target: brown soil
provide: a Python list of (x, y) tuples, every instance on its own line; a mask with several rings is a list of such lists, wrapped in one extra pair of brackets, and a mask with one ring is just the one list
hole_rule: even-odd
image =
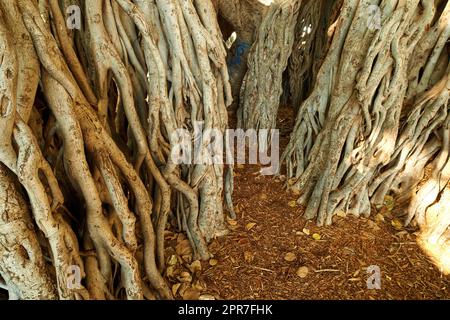
[[(282, 179), (258, 175), (260, 167), (254, 166), (236, 167), (235, 181), (234, 204), (238, 212), (237, 222), (231, 222), (229, 235), (221, 239), (214, 240), (209, 247), (218, 262), (215, 266), (203, 262), (203, 271), (198, 278), (202, 291), (221, 299), (450, 299), (450, 276), (443, 276), (420, 249), (415, 240), (414, 230), (404, 230), (392, 224), (392, 215), (383, 207), (385, 221), (350, 217), (337, 217), (332, 227), (319, 228), (312, 222), (305, 221), (301, 216), (304, 209), (292, 206), (296, 196), (286, 191)], [(282, 148), (287, 144), (294, 120), (292, 109), (282, 108), (278, 125), (280, 131)], [(367, 289), (367, 267), (373, 265), (379, 266), (381, 271), (381, 290)], [(308, 273), (304, 278), (297, 276), (297, 270), (301, 267), (307, 267)], [(295, 255), (295, 261), (288, 262), (284, 259), (289, 252)], [(314, 240), (313, 234), (320, 235), (320, 240)]]
[[(223, 299), (450, 299), (450, 277), (441, 275), (419, 248), (415, 241), (415, 235), (409, 230), (396, 230), (388, 219), (378, 222), (361, 218), (339, 217), (331, 227), (319, 228), (301, 218), (302, 208), (291, 208), (288, 203), (297, 197), (283, 191), (284, 183), (272, 177), (258, 176), (258, 167), (245, 167), (236, 171), (236, 188), (234, 196), (235, 205), (239, 210), (237, 226), (230, 226), (231, 232), (229, 236), (215, 241), (209, 246), (219, 263), (215, 266), (207, 265), (201, 277), (208, 292)], [(381, 290), (367, 290), (367, 281), (368, 275), (366, 268), (371, 265), (378, 265), (381, 270)], [(305, 278), (300, 278), (296, 273), (299, 267), (307, 266), (309, 271)], [(289, 262), (284, 259), (287, 253), (294, 253), (296, 257), (295, 261)], [(305, 228), (309, 229), (311, 235), (306, 235), (301, 231)], [(312, 239), (315, 233), (321, 236), (320, 240)], [(257, 223), (254, 227), (247, 231), (250, 223)]]

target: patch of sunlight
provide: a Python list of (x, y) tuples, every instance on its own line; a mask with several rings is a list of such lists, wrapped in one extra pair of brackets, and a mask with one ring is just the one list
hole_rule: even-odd
[[(436, 198), (436, 193), (434, 192), (428, 192), (426, 196), (423, 198), (423, 202), (427, 204), (433, 204), (431, 203), (435, 202)], [(435, 188), (437, 187), (433, 188), (433, 189), (437, 189)], [(429, 191), (433, 191), (435, 190), (431, 190)], [(433, 183), (434, 185), (434, 182)]]
[(226, 41), (225, 44), (227, 49), (230, 49), (235, 41), (236, 41), (237, 37), (237, 33), (234, 31)]
[(421, 247), (443, 274), (450, 274), (450, 241), (449, 237), (450, 231), (447, 225), (447, 230), (442, 234), (434, 234), (435, 228), (442, 224), (445, 226), (450, 221), (449, 217), (450, 213), (447, 208), (450, 204), (450, 197), (448, 197), (448, 193), (445, 193), (446, 197), (444, 197), (436, 204), (428, 209), (427, 216), (427, 222), (426, 226), (422, 227), (422, 230), (418, 238), (418, 242)]
[(436, 243), (436, 244), (431, 243), (426, 236), (421, 236), (418, 240), (419, 245), (421, 248), (443, 274), (448, 275), (450, 274), (450, 245), (447, 240), (447, 242), (443, 244)]
[(259, 0), (257, 1), (264, 5), (269, 6), (275, 1), (273, 0)]
[(307, 25), (309, 26), (304, 26), (303, 29), (302, 37), (307, 34), (310, 34), (312, 31), (312, 24)]

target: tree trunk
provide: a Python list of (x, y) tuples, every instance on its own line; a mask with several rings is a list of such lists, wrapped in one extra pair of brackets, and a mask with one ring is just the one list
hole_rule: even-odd
[[(447, 139), (449, 90), (448, 80), (450, 67), (448, 62), (449, 14), (450, 4), (446, 1), (425, 2), (415, 1), (380, 1), (378, 23), (374, 23), (373, 7), (369, 1), (345, 0), (336, 24), (330, 47), (318, 74), (313, 91), (300, 107), (290, 142), (283, 156), (286, 161), (290, 187), (302, 192), (298, 202), (306, 206), (305, 217), (309, 219), (316, 218), (319, 225), (331, 224), (333, 216), (341, 211), (357, 215), (371, 215), (371, 205), (382, 205), (386, 195), (391, 193), (400, 198), (412, 198), (406, 224), (414, 219), (425, 229), (429, 229), (429, 222), (423, 217), (428, 207), (443, 194), (447, 183), (448, 143)], [(449, 225), (449, 210), (440, 213), (432, 228), (431, 243), (447, 241), (444, 235)], [(424, 167), (432, 161), (434, 171), (426, 185), (416, 188), (423, 177)]]
[(289, 59), (288, 70), (290, 101), (297, 111), (301, 102), (307, 98), (314, 87), (318, 71), (329, 46), (329, 28), (336, 19), (336, 17), (342, 4), (342, 0), (335, 0), (331, 1), (323, 0), (310, 0), (303, 1), (297, 20), (294, 43), (292, 53)]
[[(232, 101), (223, 43), (213, 4), (208, 0), (135, 1), (125, 0), (74, 1), (81, 8), (81, 29), (68, 30), (65, 15), (73, 1), (45, 1), (5, 0), (0, 3), (0, 94), (2, 138), (0, 152), (1, 169), (0, 194), (4, 200), (0, 212), (0, 273), (11, 298), (112, 299), (171, 298), (172, 294), (161, 274), (165, 267), (164, 232), (170, 216), (177, 217), (182, 230), (187, 232), (196, 258), (209, 259), (207, 240), (225, 234), (221, 192), (231, 193), (232, 181), (223, 179), (224, 171), (232, 178), (232, 168), (220, 164), (198, 163), (179, 164), (172, 159), (171, 152), (178, 142), (175, 133), (179, 127), (194, 133), (195, 121), (203, 121), (203, 132), (214, 127), (223, 133), (227, 125), (227, 107)], [(80, 278), (74, 287), (68, 280), (69, 270), (78, 270)], [(27, 196), (23, 196), (15, 179), (19, 181)], [(44, 257), (48, 252), (50, 263), (44, 263)]]
[(282, 0), (272, 3), (258, 30), (255, 42), (249, 52), (248, 64), (249, 68), (245, 76), (241, 90), (240, 101), (240, 106), (238, 112), (238, 126), (243, 128), (266, 129), (274, 129), (276, 124), (276, 120), (279, 103), (282, 92), (283, 74), (289, 59), (294, 41), (294, 31), (301, 1), (295, 0)]
[(249, 52), (252, 45), (255, 41), (262, 20), (267, 13), (269, 6), (259, 0), (217, 0), (217, 6), (219, 15), (226, 21), (231, 29), (228, 36), (232, 36), (233, 31), (235, 34), (235, 38), (231, 44), (227, 60), (230, 74), (230, 81), (233, 93), (234, 107), (238, 107), (239, 103), (239, 97), (242, 83), (248, 68), (247, 64)]

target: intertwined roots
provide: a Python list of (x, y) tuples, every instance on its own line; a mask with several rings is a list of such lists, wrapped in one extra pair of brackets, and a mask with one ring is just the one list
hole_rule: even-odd
[(283, 73), (287, 66), (288, 60), (291, 54), (295, 35), (294, 31), (296, 24), (301, 0), (278, 0), (273, 3), (265, 16), (257, 33), (256, 39), (249, 52), (248, 65), (248, 70), (244, 78), (240, 96), (240, 106), (238, 112), (238, 125), (243, 128), (268, 129), (275, 129), (276, 123), (276, 116), (282, 91), (282, 81)]
[[(318, 72), (314, 88), (302, 105), (297, 116), (295, 128), (283, 157), (286, 162), (290, 186), (302, 192), (299, 202), (306, 207), (305, 217), (311, 219), (316, 218), (319, 225), (332, 223), (332, 217), (341, 210), (356, 215), (370, 215), (372, 205), (381, 205), (386, 195), (391, 193), (407, 204), (405, 211), (406, 225), (415, 220), (423, 231), (423, 238), (430, 248), (447, 248), (439, 251), (439, 255), (447, 255), (439, 264), (446, 273), (450, 272), (448, 241), (450, 218), (450, 210), (444, 209), (450, 195), (446, 190), (450, 177), (449, 140), (449, 108), (450, 72), (448, 40), (450, 35), (450, 1), (378, 1), (382, 17), (378, 28), (368, 23), (369, 1), (344, 0), (339, 19), (329, 28), (333, 33), (331, 43), (323, 63)], [(440, 210), (426, 210), (439, 199)], [(432, 169), (431, 176), (424, 176), (424, 168), (428, 165)], [(425, 184), (419, 184), (424, 178), (428, 179)]]
[[(222, 193), (233, 216), (231, 196), (233, 182), (232, 166), (212, 165), (178, 165), (171, 160), (170, 154), (177, 142), (175, 132), (177, 128), (192, 130), (194, 122), (203, 120), (203, 130), (218, 129), (223, 132), (227, 126), (227, 108), (232, 99), (225, 60), (226, 54), (214, 7), (210, 0), (1, 0), (0, 9), (0, 287), (8, 289), (10, 298), (112, 299), (171, 298), (171, 293), (161, 274), (164, 269), (164, 231), (170, 216), (186, 232), (197, 259), (209, 259), (207, 241), (224, 233)], [(284, 153), (289, 185), (301, 193), (299, 202), (306, 207), (305, 216), (321, 225), (331, 223), (333, 216), (341, 211), (368, 216), (372, 206), (381, 205), (388, 194), (393, 194), (404, 207), (405, 224), (416, 223), (422, 231), (418, 241), (445, 273), (450, 273), (450, 213), (448, 209), (450, 172), (450, 72), (448, 39), (450, 35), (450, 2), (445, 0), (426, 1), (416, 0), (337, 0), (327, 6), (321, 1), (279, 0), (269, 9), (249, 58), (249, 69), (242, 92), (240, 120), (242, 126), (270, 129), (274, 126), (283, 73), (294, 45), (294, 54), (289, 69), (292, 91), (302, 89), (293, 98), (302, 101), (290, 142)], [(68, 31), (65, 18), (68, 7), (76, 4), (81, 10), (80, 30)], [(308, 43), (293, 34), (296, 27), (324, 38)], [(372, 23), (373, 3), (379, 5), (379, 23)], [(282, 26), (273, 22), (281, 19), (288, 22)], [(298, 81), (294, 79), (295, 70), (299, 70)], [(311, 17), (301, 9), (311, 10)]]
[[(226, 54), (213, 5), (209, 0), (135, 0), (57, 1), (2, 0), (0, 4), (0, 160), (0, 273), (12, 298), (133, 298), (171, 298), (171, 293), (160, 273), (164, 267), (164, 231), (171, 211), (188, 235), (197, 257), (206, 260), (209, 256), (205, 241), (224, 234), (222, 200), (223, 185), (229, 195), (232, 184), (232, 168), (228, 168), (226, 184), (223, 179), (224, 167), (220, 165), (179, 166), (171, 162), (170, 151), (174, 143), (173, 132), (178, 128), (192, 129), (193, 121), (204, 121), (203, 129), (218, 128), (223, 131), (227, 125), (226, 106), (232, 102), (225, 58)], [(68, 31), (64, 13), (73, 2), (81, 8), (82, 30)], [(67, 279), (68, 270), (79, 270), (81, 282), (74, 286)]]

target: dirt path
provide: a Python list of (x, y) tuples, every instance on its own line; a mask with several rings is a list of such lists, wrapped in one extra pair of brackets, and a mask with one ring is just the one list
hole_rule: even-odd
[[(256, 166), (242, 166), (236, 168), (235, 179), (234, 203), (239, 219), (229, 222), (230, 235), (213, 241), (209, 247), (214, 256), (213, 263), (203, 262), (200, 269), (197, 261), (192, 264), (189, 243), (183, 234), (168, 233), (166, 256), (174, 262), (168, 273), (168, 278), (178, 299), (214, 298), (219, 299), (450, 299), (450, 277), (443, 276), (422, 252), (415, 241), (414, 230), (404, 230), (392, 223), (389, 212), (385, 210), (385, 221), (348, 217), (338, 217), (330, 228), (317, 228), (314, 223), (305, 221), (301, 216), (303, 209), (292, 205), (297, 196), (284, 191), (284, 182), (277, 178), (260, 176), (258, 172), (260, 168)], [(280, 109), (279, 127), (282, 147), (287, 144), (292, 127), (294, 116), (291, 108)], [(367, 267), (377, 265), (381, 272), (381, 290), (371, 290), (367, 289)]]
[[(200, 278), (208, 291), (218, 297), (226, 299), (443, 299), (450, 299), (450, 277), (443, 276), (431, 263), (416, 244), (413, 230), (396, 230), (387, 211), (384, 222), (351, 217), (338, 217), (332, 227), (317, 228), (314, 223), (305, 221), (301, 216), (302, 208), (292, 206), (296, 196), (284, 191), (284, 183), (276, 178), (257, 175), (259, 168), (254, 165), (236, 168), (234, 202), (239, 211), (237, 224), (229, 226), (232, 231), (228, 237), (216, 240), (210, 247), (219, 263), (213, 267), (206, 265)], [(292, 108), (280, 108), (278, 126), (280, 132), (282, 149), (288, 143), (289, 135), (292, 130), (294, 116)], [(377, 265), (381, 272), (381, 290), (367, 290), (367, 266)], [(285, 260), (286, 254), (290, 261), (295, 255), (295, 260), (290, 262)]]

